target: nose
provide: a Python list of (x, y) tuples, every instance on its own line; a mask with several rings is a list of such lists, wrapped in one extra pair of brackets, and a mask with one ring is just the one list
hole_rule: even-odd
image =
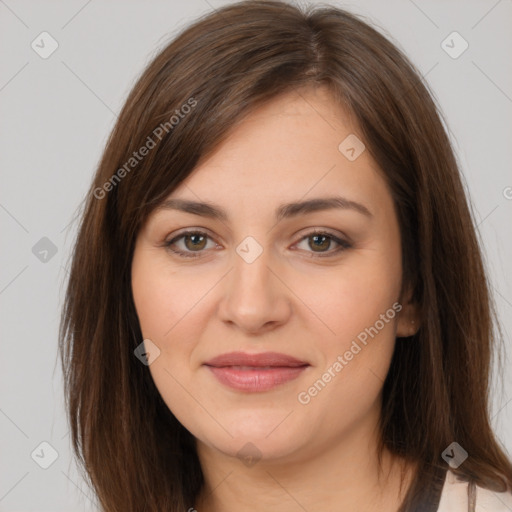
[(257, 334), (267, 332), (287, 322), (291, 315), (293, 294), (287, 286), (285, 277), (276, 262), (271, 259), (270, 250), (265, 249), (255, 260), (246, 259), (235, 252), (233, 256), (233, 268), (225, 277), (218, 311), (221, 321), (236, 327), (247, 334)]

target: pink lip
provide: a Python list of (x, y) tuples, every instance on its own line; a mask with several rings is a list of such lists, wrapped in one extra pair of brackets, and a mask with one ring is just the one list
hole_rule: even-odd
[(310, 365), (306, 362), (283, 354), (271, 352), (256, 354), (248, 354), (241, 352), (233, 352), (218, 356), (204, 363), (220, 382), (234, 389), (250, 392), (259, 392), (268, 390), (296, 378)]

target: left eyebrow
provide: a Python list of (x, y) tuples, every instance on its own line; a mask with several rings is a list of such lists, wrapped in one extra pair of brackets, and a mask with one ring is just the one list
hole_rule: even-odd
[[(308, 200), (288, 203), (280, 205), (275, 212), (275, 217), (276, 221), (280, 221), (284, 219), (319, 211), (333, 209), (350, 209), (370, 218), (374, 216), (367, 207), (362, 204), (340, 196), (332, 196), (334, 197), (316, 198)], [(176, 210), (197, 215), (228, 222), (229, 217), (225, 210), (215, 204), (175, 198), (171, 198), (163, 202), (156, 210)]]
[(314, 198), (309, 200), (284, 204), (278, 207), (276, 211), (276, 221), (296, 216), (302, 214), (306, 214), (318, 211), (333, 209), (346, 209), (353, 210), (370, 218), (374, 216), (365, 205), (340, 196), (332, 196), (334, 197), (320, 198)]

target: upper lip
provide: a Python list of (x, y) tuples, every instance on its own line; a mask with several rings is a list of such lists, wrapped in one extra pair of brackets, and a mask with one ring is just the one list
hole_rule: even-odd
[(267, 352), (256, 354), (250, 354), (242, 352), (230, 352), (215, 357), (204, 363), (205, 365), (217, 367), (239, 366), (258, 367), (297, 367), (309, 365), (308, 363), (288, 355), (274, 352)]

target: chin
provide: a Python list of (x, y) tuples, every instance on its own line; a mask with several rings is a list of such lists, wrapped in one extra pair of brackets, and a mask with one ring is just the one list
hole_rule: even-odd
[(227, 434), (222, 428), (213, 432), (192, 432), (201, 442), (229, 456), (239, 458), (242, 462), (260, 460), (277, 460), (292, 456), (306, 444), (304, 425), (300, 426), (296, 423), (297, 419), (292, 420), (290, 411), (254, 411), (250, 413), (245, 413), (232, 417), (230, 421), (224, 416), (218, 420), (231, 435)]

